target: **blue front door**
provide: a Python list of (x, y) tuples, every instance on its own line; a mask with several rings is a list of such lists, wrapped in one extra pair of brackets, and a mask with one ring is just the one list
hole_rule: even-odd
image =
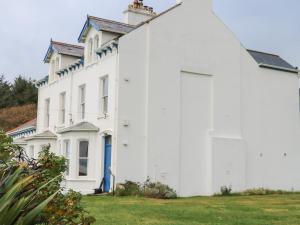
[(106, 136), (105, 139), (105, 143), (104, 160), (104, 192), (109, 192), (110, 188), (110, 181), (111, 175), (110, 171), (111, 165), (111, 136)]

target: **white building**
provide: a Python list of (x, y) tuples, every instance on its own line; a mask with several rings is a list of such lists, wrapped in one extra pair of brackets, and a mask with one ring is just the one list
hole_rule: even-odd
[(260, 187), (273, 189), (300, 190), (300, 139), (298, 70), (276, 55), (246, 50), (231, 32), (212, 11), (212, 0), (184, 0), (161, 14), (155, 14), (152, 8), (143, 6), (141, 1), (136, 0), (125, 12), (125, 22), (121, 23), (94, 17), (88, 16), (79, 38), (80, 46), (52, 41), (44, 61), (49, 64), (49, 76), (38, 82), (39, 92), (37, 127), (37, 135), (27, 138), (27, 148), (35, 152), (34, 157), (43, 145), (50, 144), (54, 152), (65, 155), (69, 161), (69, 171), (66, 177), (66, 186), (89, 194), (98, 187), (104, 177), (104, 191), (109, 191), (113, 186), (111, 172), (115, 177), (117, 183), (127, 180), (142, 182), (149, 176), (153, 181), (160, 181), (175, 189), (180, 196), (211, 195), (219, 191), (221, 186), (232, 186), (234, 191)]

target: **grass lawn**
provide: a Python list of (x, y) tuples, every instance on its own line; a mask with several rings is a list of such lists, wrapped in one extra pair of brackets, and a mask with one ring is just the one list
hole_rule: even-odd
[(129, 197), (115, 197), (105, 196), (101, 197), (89, 196), (84, 197), (83, 203), (86, 208), (97, 220), (96, 224), (105, 225), (175, 225), (216, 225), (220, 224), (233, 225), (269, 225), (273, 224), (280, 225), (300, 225), (300, 194), (289, 194), (287, 195), (253, 196), (233, 197), (203, 197), (185, 198), (174, 200), (160, 200)]

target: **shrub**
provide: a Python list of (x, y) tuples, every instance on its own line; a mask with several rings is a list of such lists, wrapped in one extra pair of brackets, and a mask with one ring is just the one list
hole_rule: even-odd
[(232, 189), (232, 187), (230, 186), (226, 187), (228, 186), (222, 186), (220, 190), (221, 191), (221, 195), (223, 196), (227, 196), (231, 195)]
[(256, 188), (252, 189), (249, 189), (243, 192), (237, 194), (242, 195), (250, 196), (253, 195), (264, 195), (281, 194), (285, 194), (289, 193), (289, 192), (281, 190), (273, 190), (261, 188)]
[[(0, 163), (0, 179), (0, 192), (3, 197), (13, 189), (11, 188), (7, 188), (7, 174), (12, 174), (21, 167), (22, 171), (19, 175), (14, 177), (14, 183), (22, 182), (22, 179), (33, 178), (28, 184), (22, 185), (18, 192), (19, 193), (18, 198), (24, 194), (31, 196), (32, 191), (38, 190), (30, 200), (30, 204), (24, 209), (22, 214), (16, 214), (12, 216), (12, 218), (26, 215), (33, 208), (43, 202), (49, 201), (41, 207), (42, 212), (38, 212), (38, 217), (34, 218), (34, 222), (30, 222), (30, 224), (52, 224), (61, 225), (65, 224), (72, 225), (78, 225), (76, 224), (87, 225), (93, 223), (95, 219), (89, 216), (80, 205), (81, 195), (78, 193), (71, 191), (64, 195), (60, 184), (63, 179), (63, 174), (66, 169), (66, 161), (63, 157), (57, 156), (49, 151), (49, 146), (46, 147), (41, 151), (37, 160), (33, 160), (28, 158), (23, 149), (12, 144), (12, 140), (0, 132), (0, 154), (1, 158)], [(6, 214), (2, 210), (1, 215)], [(50, 202), (49, 197), (54, 199)], [(5, 225), (5, 223), (0, 223)]]
[(122, 184), (118, 184), (116, 189), (115, 194), (118, 196), (139, 196), (143, 193), (141, 193), (140, 184), (130, 181), (124, 181), (126, 182)]
[(151, 182), (149, 178), (148, 178), (146, 182), (144, 183), (144, 187), (143, 194), (145, 197), (163, 199), (173, 199), (177, 198), (177, 195), (175, 191), (167, 185), (163, 184), (159, 182)]
[(151, 182), (149, 178), (148, 177), (147, 181), (142, 184), (133, 182), (131, 181), (127, 181), (123, 184), (118, 184), (116, 190), (115, 194), (118, 196), (141, 196), (149, 198), (166, 199), (173, 199), (177, 198), (177, 195), (175, 191), (168, 186), (159, 182)]

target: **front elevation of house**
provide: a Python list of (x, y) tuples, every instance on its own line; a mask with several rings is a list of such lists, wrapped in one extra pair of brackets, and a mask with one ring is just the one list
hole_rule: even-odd
[(34, 152), (34, 158), (43, 146), (50, 144), (53, 152), (66, 156), (68, 163), (68, 169), (64, 186), (85, 193), (91, 193), (102, 185), (103, 191), (108, 192), (118, 183), (127, 180), (142, 182), (148, 178), (164, 183), (175, 189), (180, 196), (211, 195), (219, 191), (221, 186), (230, 186), (236, 191), (260, 187), (273, 189), (300, 190), (300, 138), (298, 70), (276, 55), (245, 49), (230, 31), (213, 12), (211, 0), (189, 0), (177, 1), (175, 6), (157, 15), (151, 7), (145, 7), (141, 1), (135, 0), (124, 13), (125, 19), (124, 23), (88, 16), (78, 40), (80, 45), (73, 45), (52, 40), (44, 60), (49, 66), (48, 76), (36, 83), (39, 89), (37, 124), (37, 134), (26, 138), (28, 151)]

